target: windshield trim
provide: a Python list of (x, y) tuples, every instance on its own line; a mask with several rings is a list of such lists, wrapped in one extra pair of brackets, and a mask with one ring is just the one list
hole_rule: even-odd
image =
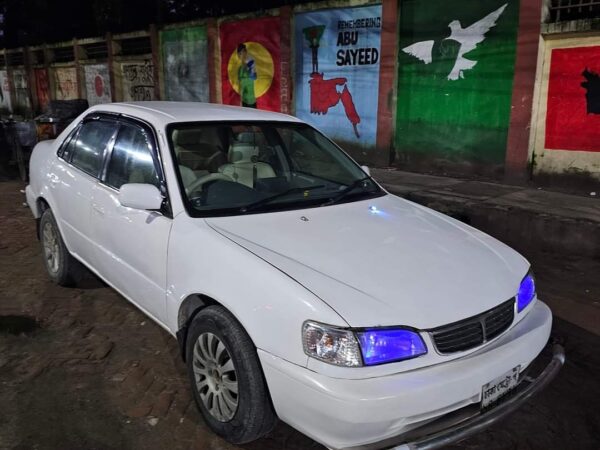
[(291, 201), (287, 202), (267, 204), (263, 207), (248, 211), (243, 213), (239, 206), (228, 208), (220, 208), (212, 210), (199, 210), (193, 207), (186, 193), (180, 171), (177, 166), (177, 158), (172, 138), (172, 128), (192, 127), (198, 125), (222, 124), (226, 123), (250, 125), (256, 124), (276, 126), (297, 127), (308, 127), (323, 137), (333, 145), (355, 166), (362, 170), (361, 166), (345, 151), (337, 144), (327, 136), (311, 125), (304, 122), (269, 120), (234, 120), (195, 121), (173, 122), (166, 125), (165, 129), (168, 148), (177, 180), (178, 189), (185, 211), (190, 218), (206, 218), (215, 217), (238, 216), (294, 210), (298, 210), (319, 207), (328, 207), (388, 195), (373, 178), (365, 173), (373, 183), (374, 189), (369, 191), (359, 191), (354, 194), (347, 195), (342, 201), (329, 205), (325, 204), (328, 198), (319, 197), (309, 201), (305, 200), (298, 202)]

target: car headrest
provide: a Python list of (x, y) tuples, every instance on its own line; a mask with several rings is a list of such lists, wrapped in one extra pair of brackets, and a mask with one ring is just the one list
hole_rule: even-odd
[(229, 151), (229, 158), (231, 163), (235, 163), (252, 162), (254, 157), (258, 155), (259, 151), (258, 147), (250, 144), (240, 142), (236, 142), (231, 145)]
[(180, 130), (175, 130), (173, 136), (173, 141), (175, 145), (184, 146), (193, 144), (197, 144), (203, 140), (203, 131), (198, 129), (182, 129)]

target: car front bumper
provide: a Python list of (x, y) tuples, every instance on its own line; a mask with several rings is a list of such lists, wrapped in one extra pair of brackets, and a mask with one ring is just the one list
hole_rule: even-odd
[(402, 444), (399, 448), (437, 448), (463, 438), (489, 425), (516, 408), (551, 379), (562, 365), (564, 354), (557, 350), (557, 356), (535, 383), (523, 388), (508, 401), (484, 413), (477, 413), (466, 420), (463, 416), (455, 421), (470, 426), (464, 429), (453, 423), (444, 428), (430, 426), (458, 411), (478, 410), (483, 385), (519, 365), (523, 371), (537, 357), (548, 341), (552, 322), (551, 311), (539, 300), (527, 315), (506, 334), (486, 347), (465, 357), (423, 368), (381, 377), (364, 379), (345, 379), (333, 378), (316, 373), (259, 350), (259, 354), (276, 412), (281, 419), (329, 448), (354, 450), (388, 448)]

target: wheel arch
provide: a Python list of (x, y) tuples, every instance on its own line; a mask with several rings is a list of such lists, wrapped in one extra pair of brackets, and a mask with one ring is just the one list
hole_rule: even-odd
[(178, 311), (176, 336), (179, 344), (182, 359), (185, 363), (186, 357), (186, 350), (187, 333), (189, 325), (195, 316), (203, 309), (212, 305), (217, 305), (224, 308), (235, 317), (227, 307), (213, 298), (207, 295), (198, 293), (194, 293), (187, 296), (181, 304)]
[(39, 196), (35, 202), (35, 207), (34, 216), (36, 220), (36, 234), (39, 241), (40, 238), (40, 225), (41, 217), (45, 210), (51, 209), (49, 204), (47, 200), (43, 196)]

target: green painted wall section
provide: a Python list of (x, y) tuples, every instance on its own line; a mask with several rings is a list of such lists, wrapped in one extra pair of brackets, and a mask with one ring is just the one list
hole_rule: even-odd
[[(402, 0), (400, 4), (400, 16), (397, 107), (395, 141), (397, 154), (409, 157), (430, 158), (454, 162), (469, 162), (503, 164), (510, 114), (519, 6), (517, 0), (508, 3), (504, 0)], [(448, 24), (457, 19), (463, 29), (470, 27), (470, 31), (461, 33), (462, 38), (474, 39), (488, 28), (489, 21), (479, 22), (507, 4), (496, 19), (496, 25), (490, 28), (474, 49), (462, 56), (477, 63), (473, 68), (466, 70), (455, 80), (448, 79), (451, 75), (461, 49), (461, 42), (447, 39), (452, 32)], [(425, 43), (420, 49), (404, 49), (416, 43), (434, 40), (433, 46), (429, 52)], [(407, 52), (423, 56), (425, 61)]]

